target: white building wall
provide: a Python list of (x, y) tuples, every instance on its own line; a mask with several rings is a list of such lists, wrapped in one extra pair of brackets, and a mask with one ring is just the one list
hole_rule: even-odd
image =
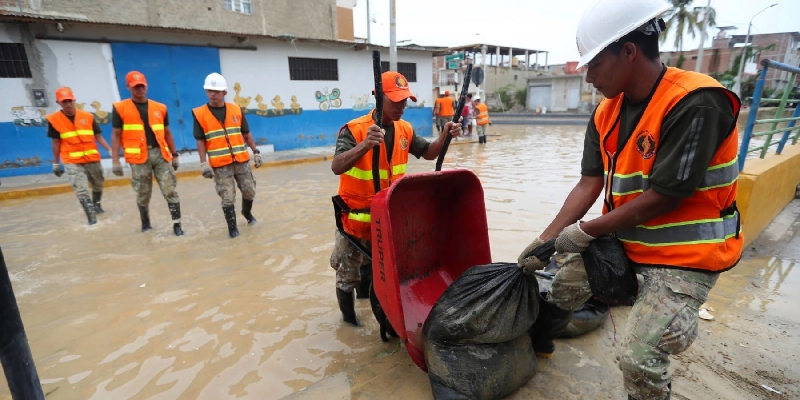
[[(14, 119), (16, 119), (20, 112), (19, 107), (29, 107), (33, 105), (33, 97), (27, 88), (32, 83), (32, 79), (0, 78), (0, 122), (10, 122)], [(17, 25), (5, 24), (0, 24), (0, 42), (13, 43), (21, 43), (22, 39), (19, 31)], [(31, 113), (29, 109), (24, 112)], [(13, 111), (15, 115), (11, 115)]]
[[(299, 43), (293, 47), (288, 43), (279, 43), (264, 41), (255, 41), (256, 51), (220, 49), (221, 72), (227, 80), (229, 88), (226, 100), (232, 102), (237, 95), (234, 89), (236, 82), (240, 85), (239, 99), (251, 98), (249, 107), (256, 108), (256, 96), (261, 96), (261, 102), (274, 109), (272, 102), (278, 95), (285, 108), (290, 108), (292, 96), (296, 96), (297, 103), (305, 110), (320, 110), (320, 105), (315, 96), (317, 91), (327, 95), (339, 88), (340, 94), (341, 106), (336, 108), (355, 108), (366, 103), (374, 103), (372, 92), (374, 86), (371, 51), (335, 50)], [(288, 57), (333, 58), (338, 60), (339, 81), (303, 81), (290, 79)], [(417, 82), (410, 82), (410, 88), (418, 99), (417, 105), (423, 104), (428, 107), (432, 105), (431, 95), (432, 85), (430, 80), (431, 72), (430, 53), (398, 52), (398, 62), (414, 62), (417, 67)], [(381, 57), (388, 61), (388, 50)]]

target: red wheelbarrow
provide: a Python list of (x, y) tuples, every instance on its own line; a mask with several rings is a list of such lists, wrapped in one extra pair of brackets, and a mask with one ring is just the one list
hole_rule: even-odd
[(404, 343), (411, 358), (422, 369), (427, 371), (423, 349), (423, 325), (431, 309), (447, 287), (466, 270), (472, 266), (491, 263), (491, 258), (483, 190), (478, 177), (469, 170), (457, 169), (407, 175), (376, 195), (371, 203), (373, 284), (374, 292), (392, 328)]

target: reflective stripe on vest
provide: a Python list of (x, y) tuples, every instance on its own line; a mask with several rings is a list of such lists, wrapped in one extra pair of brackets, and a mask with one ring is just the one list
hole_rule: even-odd
[(357, 221), (365, 223), (370, 223), (371, 221), (371, 215), (368, 213), (357, 213), (351, 212), (346, 214), (348, 219)]
[(100, 153), (96, 150), (92, 150), (69, 152), (70, 157), (74, 157), (74, 158), (87, 156), (89, 155), (93, 155), (98, 154)]
[(69, 164), (81, 164), (100, 161), (100, 154), (97, 148), (93, 126), (94, 124), (94, 117), (91, 113), (81, 110), (75, 110), (75, 114), (70, 118), (60, 111), (47, 115), (46, 117), (52, 129), (56, 130), (59, 134), (59, 156), (62, 162)]
[(208, 104), (193, 109), (193, 113), (197, 121), (203, 130), (207, 155), (210, 166), (214, 168), (222, 167), (235, 162), (249, 162), (249, 153), (241, 129), (241, 125), (244, 118), (240, 107), (232, 103), (225, 103), (225, 121), (218, 120), (211, 111)]
[(737, 233), (739, 213), (735, 213), (721, 218), (667, 224), (655, 226), (640, 226), (636, 228), (618, 232), (617, 237), (622, 241), (648, 246), (666, 246), (717, 243), (723, 242), (741, 232), (741, 227)]
[[(701, 191), (732, 185), (738, 178), (738, 167), (737, 162), (738, 158), (734, 158), (732, 161), (725, 163), (709, 167), (706, 172), (700, 184), (696, 190)], [(623, 196), (635, 193), (641, 193), (649, 189), (649, 176), (640, 172), (624, 175), (614, 173), (611, 190), (614, 196)]]
[(77, 131), (72, 131), (61, 133), (59, 133), (61, 139), (67, 139), (72, 137), (85, 136), (89, 136), (93, 137), (94, 135), (94, 131), (92, 130), (75, 130)]

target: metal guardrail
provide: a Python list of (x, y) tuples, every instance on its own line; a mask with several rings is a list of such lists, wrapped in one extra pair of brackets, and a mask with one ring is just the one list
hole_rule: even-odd
[[(800, 100), (788, 98), (794, 89), (795, 79), (800, 72), (800, 68), (766, 59), (761, 61), (763, 68), (760, 72), (754, 91), (750, 110), (738, 156), (739, 170), (743, 170), (747, 154), (751, 153), (760, 152), (759, 158), (764, 158), (770, 147), (777, 145), (776, 154), (781, 154), (792, 132), (796, 131), (792, 138), (792, 145), (796, 144), (800, 135), (800, 125), (796, 126), (796, 121), (800, 120)], [(790, 75), (780, 99), (762, 99), (766, 75), (769, 68), (787, 71)], [(758, 120), (757, 117), (759, 108), (762, 103), (778, 103), (775, 117), (771, 118)], [(795, 103), (795, 110), (791, 117), (783, 117), (786, 105), (791, 102)], [(765, 137), (764, 143), (751, 149), (750, 144), (751, 138)], [(754, 127), (759, 124), (770, 124), (769, 130), (753, 133)], [(781, 139), (773, 142), (773, 135), (783, 132)], [(788, 123), (785, 128), (777, 128), (779, 124), (784, 122)]]

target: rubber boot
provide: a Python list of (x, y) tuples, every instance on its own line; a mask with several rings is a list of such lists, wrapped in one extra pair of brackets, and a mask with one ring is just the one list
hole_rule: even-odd
[(141, 231), (144, 232), (148, 231), (152, 229), (150, 222), (149, 216), (149, 212), (148, 207), (139, 205), (138, 206), (140, 214), (141, 224)]
[(547, 302), (546, 299), (540, 296), (540, 305), (539, 314), (535, 322), (530, 331), (533, 348), (537, 356), (544, 358), (550, 358), (553, 356), (555, 349), (554, 339), (560, 336), (571, 320), (573, 312), (561, 309), (558, 307)]
[(181, 226), (181, 220), (180, 203), (168, 203), (169, 210), (173, 221), (173, 231), (176, 236), (182, 236), (184, 233)]
[(356, 289), (356, 299), (365, 299), (369, 298), (369, 289), (372, 282), (372, 265), (370, 264), (360, 266), (360, 272), (361, 280), (359, 285)]
[(253, 204), (253, 200), (251, 198), (250, 200), (246, 199), (242, 199), (242, 214), (246, 219), (249, 225), (255, 224), (258, 221), (254, 217), (251, 212)]
[(83, 198), (79, 200), (86, 214), (88, 221), (88, 225), (93, 225), (97, 222), (96, 218), (94, 205), (92, 203), (88, 198)]
[(92, 195), (92, 201), (94, 204), (95, 212), (96, 214), (100, 214), (104, 213), (104, 211), (101, 206), (101, 204), (102, 192), (93, 192)]
[(235, 238), (239, 236), (239, 233), (237, 228), (237, 224), (235, 211), (235, 207), (232, 205), (223, 206), (223, 214), (227, 224), (230, 238)]
[(336, 290), (336, 294), (339, 307), (342, 313), (344, 322), (348, 323), (355, 326), (360, 326), (360, 323), (357, 318), (355, 310), (355, 303), (352, 292), (346, 292), (338, 288)]

